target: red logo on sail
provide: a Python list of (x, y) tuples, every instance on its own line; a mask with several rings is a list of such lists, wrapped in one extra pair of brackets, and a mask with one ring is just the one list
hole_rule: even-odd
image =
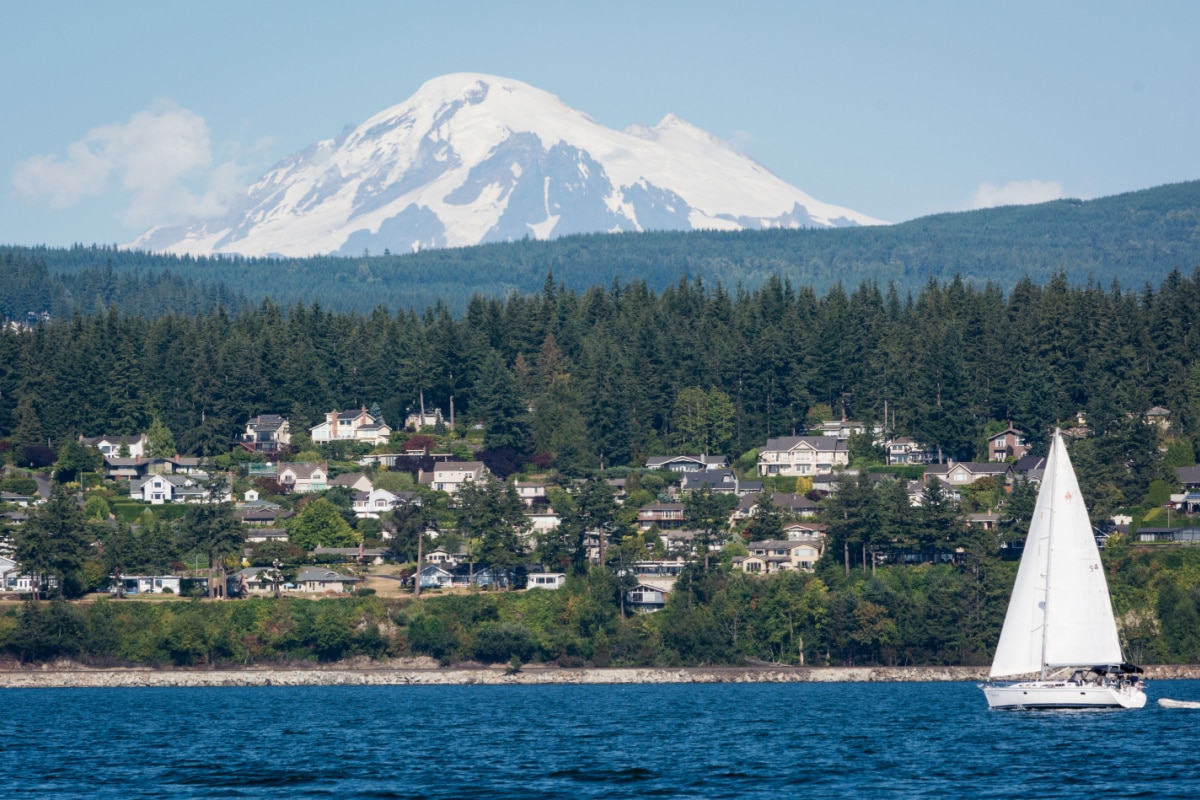
[(1065, 499), (1069, 501), (1070, 500), (1072, 499), (1072, 495), (1068, 490), (1065, 495)]

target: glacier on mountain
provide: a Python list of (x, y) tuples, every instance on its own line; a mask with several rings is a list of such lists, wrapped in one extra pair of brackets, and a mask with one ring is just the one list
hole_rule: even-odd
[(620, 132), (605, 127), (546, 92), (515, 80), (478, 74), (454, 74), (428, 81), (412, 97), (329, 140), (321, 141), (282, 160), (248, 188), (238, 204), (221, 217), (189, 225), (151, 229), (132, 244), (134, 248), (178, 253), (300, 256), (331, 253), (394, 252), (532, 238), (544, 239), (577, 233), (660, 230), (832, 227), (881, 224), (864, 214), (818, 201), (783, 181), (727, 143), (669, 113), (654, 129), (638, 124)]

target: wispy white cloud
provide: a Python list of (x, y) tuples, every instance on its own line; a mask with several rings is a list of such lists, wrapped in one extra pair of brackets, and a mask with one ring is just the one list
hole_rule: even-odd
[(18, 195), (28, 201), (45, 200), (55, 208), (69, 208), (87, 197), (103, 195), (118, 187), (127, 197), (119, 216), (125, 224), (135, 226), (166, 224), (216, 215), (224, 211), (229, 198), (238, 190), (238, 169), (233, 162), (217, 163), (213, 156), (209, 131), (203, 117), (189, 110), (167, 105), (136, 113), (125, 123), (97, 127), (67, 147), (65, 156), (39, 155), (18, 163), (14, 171), (11, 184)]
[(1064, 189), (1061, 183), (1054, 181), (1027, 180), (1023, 181), (1014, 181), (998, 186), (988, 182), (981, 183), (975, 190), (968, 204), (969, 209), (979, 209), (999, 206), (1032, 204), (1050, 201), (1064, 197)]
[(730, 135), (728, 141), (739, 151), (746, 151), (750, 146), (754, 142), (755, 138), (751, 132), (741, 129), (735, 129)]

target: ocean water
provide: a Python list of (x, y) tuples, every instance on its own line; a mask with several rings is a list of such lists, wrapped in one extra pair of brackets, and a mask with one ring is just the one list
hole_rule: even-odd
[(752, 798), (807, 797), (1001, 798), (1200, 797), (1200, 711), (1159, 709), (1156, 697), (1200, 700), (1200, 680), (1150, 683), (1150, 701), (1144, 710), (1107, 712), (990, 712), (978, 687), (968, 683), (232, 688), (72, 690), (0, 690), (0, 798), (533, 798)]

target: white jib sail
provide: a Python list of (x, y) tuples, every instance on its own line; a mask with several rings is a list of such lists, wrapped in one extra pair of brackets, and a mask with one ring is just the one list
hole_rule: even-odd
[(1103, 569), (1079, 486), (1060, 434), (1056, 431), (1006, 617), (990, 674), (994, 678), (1039, 672), (1043, 666), (1082, 666), (1120, 663), (1123, 659)]

